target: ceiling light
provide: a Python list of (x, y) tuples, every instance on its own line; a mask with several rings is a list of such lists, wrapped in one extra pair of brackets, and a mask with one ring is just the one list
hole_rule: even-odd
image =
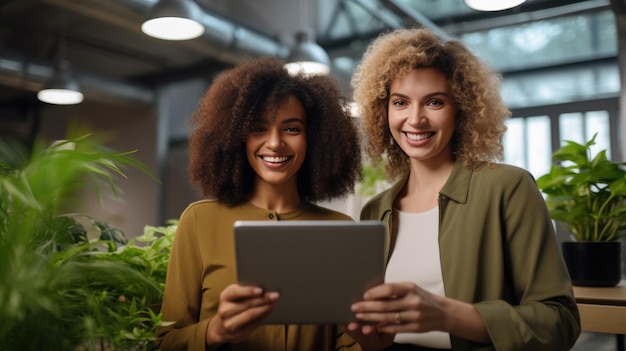
[(287, 63), (285, 67), (290, 74), (294, 74), (301, 73), (309, 75), (327, 75), (330, 71), (330, 60), (328, 55), (323, 48), (310, 39), (311, 35), (305, 31), (301, 31), (296, 34), (296, 43), (287, 58)]
[(153, 6), (148, 15), (148, 19), (142, 24), (141, 28), (144, 33), (155, 38), (167, 40), (186, 40), (196, 38), (202, 35), (205, 29), (199, 20), (202, 11), (198, 5), (192, 0), (160, 0), (157, 4)]
[(65, 105), (77, 104), (83, 101), (84, 97), (80, 90), (80, 86), (72, 74), (70, 62), (66, 60), (59, 60), (55, 66), (53, 77), (45, 83), (43, 88), (37, 94), (38, 99), (44, 102), (52, 104)]
[(482, 11), (498, 11), (507, 9), (515, 7), (525, 2), (527, 0), (469, 0), (465, 0), (466, 5), (475, 10)]

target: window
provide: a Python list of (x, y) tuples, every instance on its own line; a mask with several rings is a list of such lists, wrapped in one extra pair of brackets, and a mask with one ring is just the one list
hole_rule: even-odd
[[(592, 158), (599, 150), (606, 149), (608, 158), (616, 160), (621, 159), (617, 135), (618, 99), (614, 98), (550, 106), (513, 111), (513, 117), (507, 121), (508, 130), (504, 138), (505, 157), (504, 162), (524, 168), (537, 177), (548, 172), (552, 161), (551, 154), (565, 144), (565, 140), (571, 140), (579, 143), (588, 142), (597, 132), (596, 143), (592, 148)], [(544, 114), (536, 113), (543, 110)]]

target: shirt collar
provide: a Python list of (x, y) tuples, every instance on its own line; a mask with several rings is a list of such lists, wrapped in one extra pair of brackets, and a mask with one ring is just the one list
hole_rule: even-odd
[[(440, 192), (440, 194), (445, 196), (458, 203), (466, 203), (468, 198), (470, 182), (474, 171), (470, 168), (464, 166), (459, 162), (455, 162), (454, 166), (450, 175)], [(395, 198), (405, 185), (408, 180), (408, 173), (401, 177), (401, 179), (394, 183), (390, 189), (382, 195), (381, 202), (382, 208), (391, 209)]]

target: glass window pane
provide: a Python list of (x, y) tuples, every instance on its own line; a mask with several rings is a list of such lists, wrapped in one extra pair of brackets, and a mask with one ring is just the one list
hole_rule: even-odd
[[(614, 16), (610, 10), (600, 12), (588, 13), (531, 22), (519, 25), (495, 28), (487, 30), (463, 34), (461, 38), (470, 48), (500, 71), (517, 70), (532, 67), (558, 64), (583, 60), (595, 57), (617, 54), (617, 36)], [(614, 27), (600, 30), (599, 27)]]
[(512, 118), (506, 121), (508, 129), (503, 141), (505, 154), (504, 162), (510, 164), (526, 169), (536, 177), (538, 177), (548, 172), (551, 165), (551, 139), (550, 118), (547, 116), (535, 116), (526, 118)]
[(504, 78), (501, 91), (504, 100), (510, 108), (544, 105), (577, 101), (584, 99), (591, 99), (603, 96), (620, 95), (619, 66), (615, 63), (598, 63), (593, 65), (559, 68), (552, 69), (548, 71), (529, 72), (522, 75), (508, 75)]
[(575, 113), (564, 113), (559, 116), (560, 141), (560, 145), (563, 146), (565, 145), (565, 140), (573, 141), (579, 143), (584, 143), (583, 119), (582, 113), (577, 112)]
[(526, 168), (525, 153), (524, 124), (524, 118), (509, 118), (506, 122), (508, 129), (503, 138), (504, 154), (504, 162), (508, 164), (514, 165), (519, 167)]
[(608, 111), (590, 111), (585, 114), (585, 123), (586, 121), (585, 136), (586, 140), (590, 140), (596, 132), (597, 133), (596, 144), (591, 147), (592, 158), (601, 150), (607, 150), (607, 156), (610, 160), (611, 157), (609, 119)]
[(536, 178), (548, 172), (551, 165), (551, 137), (550, 118), (547, 116), (538, 116), (536, 117), (530, 117), (526, 119), (526, 141), (528, 165), (527, 170), (531, 172)]

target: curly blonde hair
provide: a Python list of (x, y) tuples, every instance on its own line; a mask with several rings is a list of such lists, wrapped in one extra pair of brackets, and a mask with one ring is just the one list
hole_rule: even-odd
[(409, 171), (409, 159), (392, 137), (388, 125), (387, 112), (390, 86), (395, 79), (407, 74), (410, 70), (423, 67), (432, 67), (442, 72), (449, 83), (457, 108), (455, 132), (451, 142), (454, 159), (468, 167), (477, 168), (503, 159), (502, 139), (506, 129), (505, 121), (511, 113), (502, 100), (499, 92), (501, 76), (475, 55), (461, 42), (457, 40), (444, 41), (431, 31), (423, 28), (402, 28), (381, 35), (370, 43), (361, 61), (355, 70), (351, 83), (354, 90), (354, 99), (361, 111), (361, 125), (367, 141), (365, 151), (374, 164), (378, 164), (386, 153), (387, 163), (386, 167), (387, 175), (392, 179)]

